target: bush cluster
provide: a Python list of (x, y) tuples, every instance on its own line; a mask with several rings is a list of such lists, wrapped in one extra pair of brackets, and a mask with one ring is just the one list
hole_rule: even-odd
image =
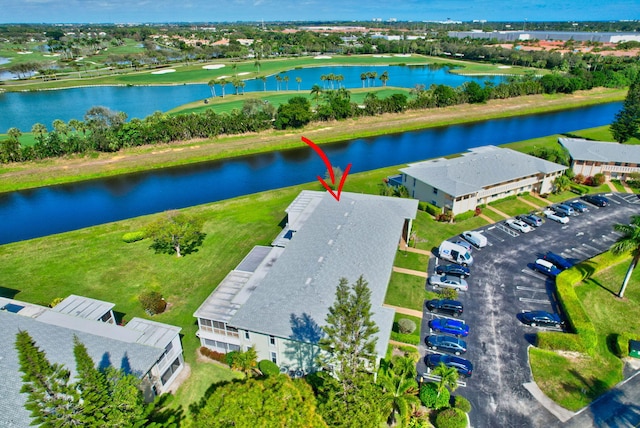
[(409, 334), (413, 333), (416, 329), (416, 323), (413, 321), (409, 319), (405, 318), (402, 318), (397, 321), (398, 327), (398, 331), (403, 334)]
[(439, 294), (443, 299), (456, 300), (457, 300), (458, 296), (458, 290), (451, 288), (442, 288), (439, 290)]
[(455, 222), (460, 222), (474, 217), (477, 215), (475, 210), (470, 210), (457, 215), (453, 218)]
[(437, 384), (433, 382), (429, 382), (423, 384), (420, 388), (419, 397), (422, 403), (428, 408), (438, 409), (445, 408), (449, 406), (450, 396), (450, 391), (445, 387), (438, 397)]
[(139, 296), (139, 300), (146, 312), (152, 315), (163, 313), (166, 308), (167, 304), (160, 293), (156, 291), (145, 291)]
[(227, 354), (215, 351), (207, 347), (204, 346), (200, 347), (200, 354), (211, 359), (222, 363), (226, 363), (226, 358)]
[(131, 243), (139, 241), (145, 239), (146, 235), (144, 231), (137, 231), (133, 232), (126, 233), (122, 236), (122, 240), (126, 243)]
[(442, 209), (430, 203), (426, 202), (423, 202), (419, 203), (419, 205), (423, 203), (424, 211), (435, 217), (442, 213)]
[(454, 407), (459, 409), (468, 414), (471, 410), (471, 403), (464, 397), (459, 395), (454, 397)]
[(274, 376), (279, 374), (279, 367), (275, 363), (270, 360), (262, 360), (258, 362), (258, 368), (263, 375), (266, 376)]
[(465, 428), (467, 425), (467, 418), (465, 412), (457, 408), (449, 408), (441, 411), (436, 415), (435, 424), (436, 428)]
[(405, 334), (392, 331), (391, 334), (391, 340), (395, 341), (414, 345), (418, 345), (420, 343), (420, 339), (419, 336), (411, 334)]

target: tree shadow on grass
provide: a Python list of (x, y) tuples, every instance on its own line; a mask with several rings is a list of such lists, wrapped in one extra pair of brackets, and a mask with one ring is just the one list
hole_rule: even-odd
[(11, 299), (14, 299), (16, 295), (21, 291), (5, 287), (0, 286), (0, 297)]

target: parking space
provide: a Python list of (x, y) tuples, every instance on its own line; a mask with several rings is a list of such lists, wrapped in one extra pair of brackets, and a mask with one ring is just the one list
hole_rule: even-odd
[[(639, 199), (635, 195), (607, 195), (612, 202), (611, 206), (601, 208), (588, 204), (589, 211), (572, 216), (569, 223), (563, 224), (548, 220), (541, 226), (528, 233), (517, 232), (500, 222), (480, 229), (488, 239), (488, 245), (481, 249), (473, 248), (474, 263), (468, 281), (469, 291), (458, 295), (465, 308), (462, 318), (470, 327), (469, 335), (466, 339), (468, 350), (462, 357), (474, 363), (474, 371), (471, 378), (463, 380), (466, 387), (461, 393), (471, 401), (473, 409), (470, 415), (473, 427), (546, 426), (561, 426), (557, 419), (533, 398), (523, 385), (532, 381), (528, 360), (528, 347), (534, 343), (535, 334), (542, 327), (532, 327), (519, 322), (517, 315), (530, 311), (542, 310), (553, 313), (560, 312), (555, 295), (555, 281), (530, 268), (536, 259), (551, 251), (575, 264), (609, 249), (619, 236), (611, 227), (616, 223), (627, 223), (632, 215), (640, 213)], [(424, 339), (429, 334), (428, 321), (438, 316), (424, 309), (420, 351), (423, 357), (428, 353)], [(423, 358), (418, 364), (418, 373), (430, 375)], [(433, 272), (435, 262), (430, 262), (429, 273)]]

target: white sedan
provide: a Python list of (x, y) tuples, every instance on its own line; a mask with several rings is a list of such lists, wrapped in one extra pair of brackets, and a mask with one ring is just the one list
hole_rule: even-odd
[(550, 209), (548, 209), (543, 212), (545, 216), (551, 220), (564, 224), (565, 224), (569, 222), (569, 218), (568, 216), (564, 216)]
[(513, 229), (522, 233), (527, 233), (532, 231), (533, 229), (532, 227), (522, 221), (515, 219), (509, 219), (504, 222), (509, 226), (509, 227)]

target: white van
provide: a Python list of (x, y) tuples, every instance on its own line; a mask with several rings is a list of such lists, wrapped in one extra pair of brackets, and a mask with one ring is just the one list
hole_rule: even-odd
[(469, 266), (473, 264), (473, 258), (468, 250), (464, 247), (458, 244), (454, 243), (450, 241), (443, 241), (439, 247), (438, 256), (442, 259), (446, 260), (465, 266)]
[(465, 231), (460, 235), (473, 245), (479, 248), (485, 247), (488, 243), (487, 238), (481, 232), (475, 231)]

